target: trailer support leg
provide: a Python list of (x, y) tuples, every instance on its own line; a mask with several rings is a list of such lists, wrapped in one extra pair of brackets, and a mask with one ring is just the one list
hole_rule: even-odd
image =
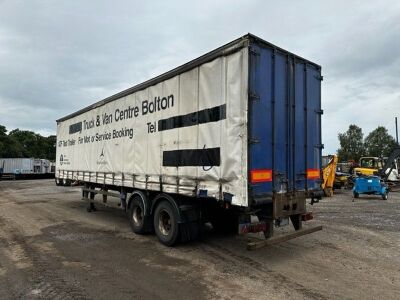
[(87, 200), (89, 195), (89, 192), (85, 189), (89, 189), (87, 188), (89, 187), (85, 182), (84, 187), (82, 190), (82, 198), (83, 200)]
[(302, 227), (302, 222), (301, 215), (299, 214), (295, 214), (297, 215), (291, 215), (290, 218), (295, 230), (300, 230)]
[(127, 194), (125, 190), (123, 188), (120, 193), (120, 204), (125, 211), (126, 211), (126, 202)]
[[(94, 201), (95, 193), (93, 192), (91, 192), (89, 193), (90, 197), (88, 204), (89, 204), (87, 208), (87, 211), (90, 212), (94, 212), (98, 209), (95, 206)], [(94, 190), (95, 188), (95, 186), (91, 186), (91, 189)]]
[(266, 239), (268, 239), (272, 237), (274, 233), (274, 222), (273, 220), (269, 220), (265, 223), (267, 223), (267, 228), (265, 232), (264, 230), (264, 235)]
[[(107, 203), (107, 194), (103, 194), (102, 196), (103, 200), (103, 203)], [(108, 188), (104, 188), (103, 191), (108, 192)]]

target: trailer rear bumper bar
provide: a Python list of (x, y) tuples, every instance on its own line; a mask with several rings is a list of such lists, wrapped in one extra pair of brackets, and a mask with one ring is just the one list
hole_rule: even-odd
[(280, 243), (295, 238), (308, 234), (318, 231), (322, 230), (322, 226), (317, 226), (310, 228), (297, 230), (297, 231), (283, 235), (278, 236), (265, 240), (254, 239), (248, 242), (247, 245), (247, 250), (253, 250)]

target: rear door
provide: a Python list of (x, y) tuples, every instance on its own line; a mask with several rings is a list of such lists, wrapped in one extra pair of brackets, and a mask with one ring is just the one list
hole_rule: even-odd
[(271, 196), (275, 193), (282, 193), (298, 191), (311, 191), (320, 189), (321, 163), (321, 92), (320, 88), (321, 84), (320, 68), (317, 66), (284, 51), (258, 44), (252, 44), (250, 49), (249, 90), (249, 162), (250, 196), (254, 198)]

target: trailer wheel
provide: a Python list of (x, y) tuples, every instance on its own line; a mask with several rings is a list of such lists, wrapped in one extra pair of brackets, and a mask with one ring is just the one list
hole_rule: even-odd
[(139, 195), (135, 195), (131, 201), (130, 204), (128, 214), (129, 212), (129, 221), (133, 232), (137, 234), (144, 234), (150, 231), (151, 225), (151, 216), (147, 216), (145, 213), (144, 203)]
[(57, 186), (62, 186), (63, 185), (63, 181), (59, 178), (55, 178), (56, 187)]
[(384, 200), (388, 200), (388, 192), (384, 192), (386, 193), (382, 194), (382, 199)]
[(167, 201), (161, 201), (157, 206), (155, 210), (154, 217), (154, 226), (155, 232), (158, 238), (161, 243), (167, 246), (173, 246), (177, 242), (179, 235), (178, 213), (174, 207)]

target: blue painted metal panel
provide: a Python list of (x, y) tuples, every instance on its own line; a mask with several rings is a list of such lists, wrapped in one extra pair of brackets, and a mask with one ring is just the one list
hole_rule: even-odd
[(306, 120), (305, 111), (306, 104), (305, 101), (306, 97), (305, 92), (305, 67), (304, 63), (296, 62), (294, 67), (295, 87), (295, 113), (294, 117), (295, 127), (295, 171), (294, 169), (295, 177), (295, 186), (297, 190), (306, 190), (306, 161), (305, 124)]
[(381, 183), (381, 181), (380, 177), (376, 176), (360, 176), (362, 177), (357, 177), (355, 181), (355, 185), (353, 189), (353, 193), (360, 194), (370, 194), (385, 195), (387, 192), (387, 188), (385, 184)]
[(309, 191), (320, 189), (320, 179), (306, 179), (307, 169), (321, 169), (321, 103), (320, 94), (321, 79), (319, 67), (280, 49), (257, 43), (251, 44), (249, 75), (249, 136), (250, 140), (249, 149), (249, 171), (257, 169), (267, 169), (273, 171), (273, 182), (251, 184), (251, 192), (253, 196), (270, 195), (274, 192)]
[[(320, 113), (321, 109), (320, 90), (320, 75), (318, 70), (307, 64), (307, 80), (307, 144), (307, 169), (321, 169), (321, 152), (322, 148), (321, 137), (321, 126)], [(314, 180), (308, 180), (308, 189), (317, 189), (320, 184), (320, 180)]]
[(286, 67), (286, 57), (283, 55), (278, 53), (275, 57), (276, 62), (275, 66), (275, 83), (274, 81), (275, 89), (275, 125), (274, 123), (275, 136), (274, 146), (276, 152), (275, 159), (274, 177), (275, 181), (275, 190), (279, 192), (286, 189), (285, 183), (287, 179), (287, 154), (288, 156), (287, 147), (287, 115), (286, 108), (287, 110), (286, 97), (287, 80)]
[(287, 132), (287, 137), (286, 141), (288, 150), (287, 160), (288, 172), (288, 180), (287, 185), (289, 191), (293, 191), (295, 187), (294, 170), (295, 153), (294, 148), (295, 137), (294, 132), (294, 120), (295, 122), (294, 113), (294, 73), (293, 66), (294, 58), (288, 55), (287, 58), (287, 78), (286, 82), (287, 88), (287, 102), (286, 115), (288, 127)]
[[(251, 114), (250, 123), (250, 128), (252, 140), (250, 140), (249, 154), (250, 162), (249, 160), (250, 169), (273, 169), (273, 162), (272, 158), (274, 154), (272, 144), (273, 130), (273, 119), (274, 115), (272, 107), (272, 98), (273, 94), (271, 88), (271, 84), (265, 84), (266, 82), (271, 83), (272, 79), (273, 62), (272, 58), (273, 52), (271, 49), (263, 49), (259, 47), (253, 47), (254, 52), (250, 60), (249, 76), (251, 77), (249, 96)], [(272, 182), (258, 183), (253, 185), (253, 191), (255, 195), (264, 194), (272, 191)]]

